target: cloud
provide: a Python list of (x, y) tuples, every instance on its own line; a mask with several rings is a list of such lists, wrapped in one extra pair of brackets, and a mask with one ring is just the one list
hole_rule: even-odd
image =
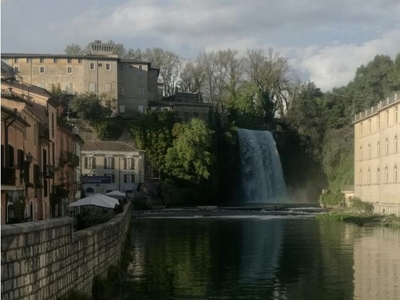
[(363, 64), (367, 63), (373, 59), (375, 55), (380, 54), (388, 55), (393, 58), (399, 53), (400, 45), (400, 30), (393, 30), (376, 39), (368, 41), (359, 45), (353, 44), (336, 45), (321, 47), (313, 46), (302, 49), (297, 49), (297, 56), (294, 67), (310, 74), (310, 80), (316, 83), (316, 85), (325, 91), (335, 87), (339, 87), (345, 85), (353, 79), (357, 68)]

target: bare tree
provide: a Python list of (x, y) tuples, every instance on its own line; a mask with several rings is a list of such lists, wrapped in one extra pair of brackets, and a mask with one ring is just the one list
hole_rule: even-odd
[(179, 84), (180, 88), (183, 92), (198, 93), (202, 90), (205, 82), (205, 75), (204, 71), (202, 67), (199, 63), (193, 62), (185, 62), (181, 69)]

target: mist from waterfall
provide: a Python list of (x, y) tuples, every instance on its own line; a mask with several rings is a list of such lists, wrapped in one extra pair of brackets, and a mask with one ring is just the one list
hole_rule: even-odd
[(280, 158), (273, 135), (268, 131), (262, 131), (243, 129), (239, 129), (238, 133), (241, 162), (241, 191), (243, 195), (243, 201), (246, 203), (277, 203), (285, 201), (287, 196), (286, 185), (284, 180)]

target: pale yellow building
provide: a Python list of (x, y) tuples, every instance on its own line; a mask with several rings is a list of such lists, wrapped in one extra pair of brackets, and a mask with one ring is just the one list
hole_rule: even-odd
[(159, 69), (151, 66), (151, 63), (132, 59), (122, 59), (113, 53), (113, 45), (95, 41), (91, 46), (91, 53), (86, 55), (46, 54), (2, 53), (2, 60), (13, 68), (16, 74), (22, 77), (24, 83), (41, 87), (50, 90), (54, 87), (60, 86), (61, 90), (72, 95), (76, 94), (91, 93), (110, 99), (117, 99), (117, 105), (114, 111), (123, 117), (131, 117), (136, 111), (143, 112), (148, 106), (148, 99), (156, 100), (160, 97), (159, 93), (158, 80)]
[(125, 191), (132, 194), (137, 189), (137, 185), (144, 182), (145, 178), (144, 157), (144, 152), (137, 149), (132, 145), (128, 143), (120, 141), (86, 141), (81, 151), (82, 159), (81, 165), (82, 167), (82, 176), (83, 188), (86, 194), (97, 193), (105, 193), (109, 191), (116, 190)]
[(355, 132), (354, 154), (355, 159), (354, 166), (354, 188), (355, 196), (360, 198), (364, 201), (370, 202), (374, 204), (375, 212), (389, 214), (393, 213), (400, 216), (400, 176), (399, 172), (400, 164), (400, 151), (399, 147), (400, 131), (400, 91), (392, 93), (387, 99), (381, 101), (376, 105), (366, 110), (356, 114), (354, 122)]

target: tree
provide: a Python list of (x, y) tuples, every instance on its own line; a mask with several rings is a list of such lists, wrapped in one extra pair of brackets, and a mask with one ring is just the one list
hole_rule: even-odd
[(173, 131), (174, 139), (173, 146), (168, 149), (166, 157), (165, 157), (167, 169), (170, 175), (182, 179), (198, 184), (204, 179), (208, 179), (210, 176), (210, 167), (212, 163), (212, 155), (210, 151), (212, 139), (212, 132), (205, 124), (202, 120), (194, 118), (188, 123), (183, 124), (177, 123), (174, 127)]
[(70, 105), (70, 109), (75, 113), (76, 113), (79, 118), (86, 119), (100, 118), (104, 116), (104, 108), (101, 103), (101, 101), (96, 94), (91, 93), (82, 94), (77, 96), (71, 100)]
[(193, 62), (185, 62), (180, 75), (179, 86), (182, 92), (197, 93), (201, 91), (204, 86), (205, 78), (204, 70), (200, 64)]
[(65, 53), (69, 55), (84, 55), (85, 53), (84, 49), (81, 48), (81, 46), (72, 43), (72, 44), (66, 46), (66, 48), (64, 50)]

